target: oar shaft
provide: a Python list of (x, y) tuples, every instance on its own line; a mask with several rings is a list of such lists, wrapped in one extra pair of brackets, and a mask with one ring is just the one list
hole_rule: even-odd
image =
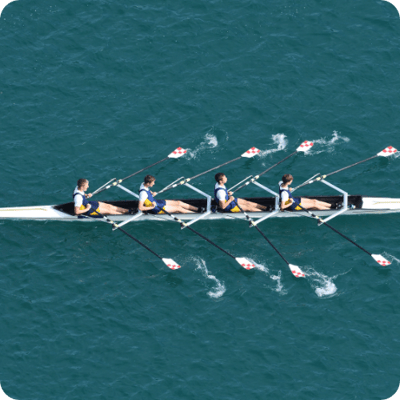
[(236, 258), (231, 254), (219, 246), (203, 235), (196, 231), (186, 224), (181, 220), (165, 210), (162, 210), (176, 221), (181, 224), (182, 227), (185, 227), (202, 238), (207, 241), (214, 246), (225, 253), (226, 254), (234, 259)]
[(238, 203), (237, 201), (236, 203), (239, 209), (243, 212), (246, 217), (249, 222), (250, 220), (251, 225), (255, 227), (257, 230), (271, 246), (277, 253), (286, 263), (288, 265), (290, 264), (272, 243), (267, 237), (259, 228), (254, 222), (252, 218), (246, 213)]
[(326, 226), (344, 238), (359, 248), (366, 253), (371, 256), (371, 253), (369, 252), (365, 249), (343, 234), (337, 230), (327, 223), (326, 223), (318, 216), (308, 210), (302, 206), (300, 204), (296, 203), (301, 209), (309, 214), (314, 218), (316, 219), (322, 224)]
[(124, 181), (154, 166), (169, 159), (169, 157), (167, 157), (142, 169), (124, 178), (116, 180), (111, 184), (103, 187), (95, 192), (96, 194), (108, 189), (114, 186), (116, 186), (123, 182)]
[[(325, 175), (323, 175), (321, 179), (323, 179), (327, 177), (342, 171), (357, 165), (373, 159), (379, 156), (377, 155), (375, 155), (371, 157), (353, 164), (335, 171)], [(319, 180), (318, 177), (317, 180)]]
[(238, 191), (244, 187), (257, 180), (263, 175), (271, 170), (280, 164), (296, 154), (297, 154), (297, 149), (296, 151), (292, 153), (277, 163), (267, 169), (259, 174), (255, 176), (249, 181), (240, 186), (231, 193), (234, 193)]
[(116, 228), (135, 241), (140, 245), (146, 249), (157, 257), (162, 260), (162, 257), (160, 256), (147, 246), (139, 240), (130, 234), (120, 227), (116, 223), (97, 211), (95, 211), (96, 213), (111, 224)]
[(194, 176), (190, 178), (187, 178), (171, 186), (168, 186), (157, 193), (159, 194), (165, 192), (174, 188), (185, 184), (194, 179), (210, 172), (221, 167), (238, 160), (242, 157), (241, 156), (234, 159), (217, 166), (210, 169)]

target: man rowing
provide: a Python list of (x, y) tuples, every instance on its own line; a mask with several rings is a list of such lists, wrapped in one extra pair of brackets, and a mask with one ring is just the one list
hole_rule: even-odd
[(118, 215), (125, 214), (129, 213), (129, 210), (109, 204), (101, 202), (93, 201), (89, 201), (86, 199), (92, 197), (92, 193), (86, 194), (85, 193), (89, 187), (89, 181), (86, 179), (79, 179), (76, 187), (73, 194), (74, 204), (74, 209), (75, 215), (84, 215), (94, 217), (101, 217), (96, 213), (98, 212), (105, 215)]
[(246, 212), (254, 212), (265, 211), (268, 207), (252, 202), (239, 198), (235, 198), (232, 196), (232, 192), (228, 192), (225, 185), (228, 179), (224, 173), (220, 172), (215, 175), (216, 182), (214, 189), (214, 197), (216, 202), (221, 209), (225, 212), (241, 212), (240, 208)]
[(140, 187), (139, 192), (139, 197), (138, 210), (148, 212), (154, 214), (163, 214), (164, 210), (170, 213), (186, 213), (203, 212), (204, 209), (195, 207), (189, 204), (185, 203), (181, 201), (173, 200), (155, 200), (154, 197), (157, 193), (150, 190), (150, 188), (154, 186), (156, 179), (153, 175), (146, 175), (143, 182)]
[(291, 190), (290, 186), (293, 181), (293, 176), (290, 174), (286, 174), (282, 176), (282, 180), (279, 184), (279, 190), (281, 205), (280, 207), (282, 211), (288, 208), (293, 211), (301, 210), (300, 205), (306, 209), (327, 210), (332, 208), (331, 204), (321, 201), (315, 199), (311, 199), (298, 197), (292, 197)]

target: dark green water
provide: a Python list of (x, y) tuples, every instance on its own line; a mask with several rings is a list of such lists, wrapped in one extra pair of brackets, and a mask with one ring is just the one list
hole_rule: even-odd
[[(114, 177), (123, 177), (162, 158), (179, 145), (190, 150), (186, 158), (164, 163), (151, 170), (159, 189), (180, 176), (190, 176), (236, 157), (253, 145), (262, 150), (260, 158), (232, 163), (224, 169), (232, 184), (253, 173), (259, 173), (295, 150), (304, 139), (316, 142), (311, 154), (295, 156), (259, 180), (274, 189), (283, 173), (291, 172), (299, 183), (317, 172), (325, 173), (373, 155), (389, 145), (399, 147), (400, 116), (400, 21), (396, 9), (388, 2), (247, 1), (172, 2), (88, 1), (16, 1), (7, 6), (0, 17), (0, 183), (0, 207), (51, 204), (68, 202), (78, 177), (88, 177), (92, 190)], [(196, 229), (235, 255), (249, 257), (257, 263), (257, 269), (246, 271), (204, 240), (172, 223), (134, 223), (126, 229), (164, 257), (174, 258), (183, 268), (170, 272), (157, 258), (105, 224), (0, 221), (0, 355), (0, 381), (5, 392), (14, 399), (308, 399), (385, 399), (393, 395), (400, 381), (399, 352), (399, 216), (378, 216), (340, 217), (331, 224), (372, 253), (383, 254), (394, 263), (383, 269), (373, 259), (337, 235), (309, 219), (273, 219), (260, 226), (285, 257), (308, 273), (307, 279), (294, 279), (286, 265), (258, 234), (241, 221), (197, 222)], [(332, 177), (331, 182), (352, 194), (399, 197), (400, 159), (376, 159)], [(195, 185), (211, 194), (214, 183), (212, 174), (197, 179)], [(315, 183), (298, 194), (333, 193)], [(194, 197), (187, 187), (168, 193), (167, 197)], [(124, 199), (126, 194), (115, 189), (99, 199)], [(241, 192), (243, 196), (263, 195), (255, 185)], [(127, 181), (127, 186), (136, 191), (142, 176)]]

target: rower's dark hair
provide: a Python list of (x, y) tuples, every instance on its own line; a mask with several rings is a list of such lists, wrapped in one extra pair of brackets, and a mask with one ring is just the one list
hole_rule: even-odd
[(154, 181), (155, 181), (156, 178), (154, 176), (150, 175), (146, 175), (144, 179), (144, 182), (145, 184), (150, 183)]
[(83, 178), (79, 178), (81, 179), (78, 179), (77, 183), (77, 187), (79, 188), (83, 186), (87, 181), (88, 183), (88, 180)]
[(285, 174), (284, 176), (283, 174), (282, 180), (284, 184), (285, 184), (291, 181), (292, 179), (293, 181), (293, 176), (290, 174)]
[(215, 177), (216, 182), (218, 182), (222, 180), (222, 179), (225, 175), (224, 173), (220, 172), (216, 174)]

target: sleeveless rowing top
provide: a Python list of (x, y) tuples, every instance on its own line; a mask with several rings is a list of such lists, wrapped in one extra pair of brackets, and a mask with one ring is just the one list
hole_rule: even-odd
[[(214, 189), (214, 198), (218, 206), (220, 200), (217, 196), (218, 191), (222, 190), (225, 194), (225, 201), (226, 203), (229, 199), (229, 195), (227, 190), (224, 185), (223, 187), (217, 182)], [(230, 203), (223, 211), (224, 212), (240, 212), (240, 211), (235, 198), (235, 200)]]
[(147, 212), (154, 214), (162, 214), (164, 213), (163, 209), (166, 205), (166, 201), (164, 200), (155, 200), (150, 190), (145, 187), (143, 183), (142, 183), (139, 190), (139, 194), (140, 196), (141, 192), (145, 192), (147, 196), (147, 197), (144, 201), (144, 205), (145, 207), (149, 207), (153, 205), (154, 200), (157, 204), (155, 208), (151, 210), (147, 210)]

